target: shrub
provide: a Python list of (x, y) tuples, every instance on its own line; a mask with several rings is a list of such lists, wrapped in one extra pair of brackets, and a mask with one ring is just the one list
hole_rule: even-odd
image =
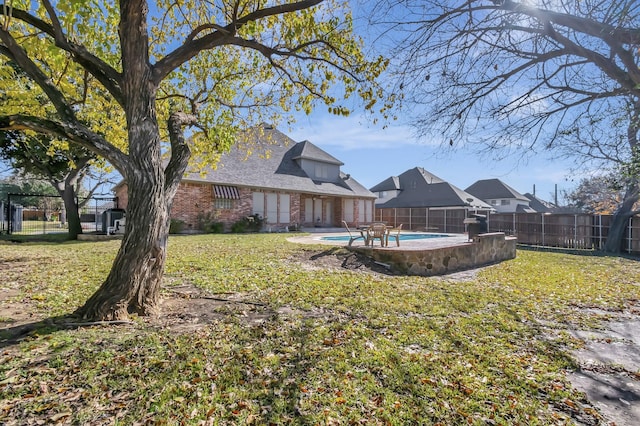
[(200, 213), (197, 218), (198, 224), (198, 228), (206, 233), (222, 233), (224, 229), (224, 224), (216, 220), (217, 216), (211, 212), (204, 213)]
[(264, 223), (264, 219), (259, 214), (255, 214), (250, 216), (245, 217), (239, 221), (235, 222), (231, 227), (231, 231), (235, 233), (252, 232), (259, 232), (262, 228)]
[(242, 220), (234, 223), (231, 227), (231, 231), (234, 233), (243, 233), (247, 231), (246, 226), (246, 222), (243, 220)]
[(182, 232), (185, 226), (185, 222), (181, 220), (177, 219), (171, 219), (169, 231), (170, 234), (177, 234)]

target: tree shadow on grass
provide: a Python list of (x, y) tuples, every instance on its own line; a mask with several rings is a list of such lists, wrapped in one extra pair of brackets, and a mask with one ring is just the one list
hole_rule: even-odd
[(555, 247), (550, 247), (536, 246), (521, 244), (517, 244), (517, 249), (523, 251), (528, 251), (548, 253), (552, 253), (565, 254), (588, 257), (609, 257), (622, 258), (634, 260), (640, 260), (640, 255), (635, 255), (623, 252), (619, 253), (609, 253), (601, 250), (583, 249), (574, 249)]
[(376, 261), (372, 258), (362, 253), (345, 249), (340, 247), (333, 247), (308, 257), (314, 264), (330, 266), (339, 266), (344, 269), (351, 270), (358, 270), (389, 275), (398, 275), (388, 266)]
[(76, 329), (82, 327), (102, 325), (117, 325), (132, 324), (128, 321), (111, 321), (89, 322), (82, 322), (76, 317), (71, 314), (66, 315), (56, 316), (36, 321), (28, 322), (20, 322), (12, 326), (0, 328), (0, 349), (19, 344), (26, 339), (33, 337), (39, 337), (55, 333), (64, 330)]

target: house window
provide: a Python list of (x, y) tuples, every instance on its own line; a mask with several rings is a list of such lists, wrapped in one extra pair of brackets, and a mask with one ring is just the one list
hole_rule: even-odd
[(291, 222), (291, 198), (290, 194), (281, 194), (273, 192), (254, 192), (252, 196), (253, 198), (253, 203), (252, 212), (264, 218), (267, 223), (273, 224), (282, 223), (287, 224)]
[(502, 199), (504, 200), (501, 200), (501, 205), (503, 206), (510, 205), (510, 200), (506, 199)]
[(328, 178), (328, 166), (323, 164), (316, 164), (315, 167), (315, 176), (318, 178)]
[(279, 197), (279, 215), (278, 215), (280, 223), (288, 223), (291, 221), (290, 212), (290, 194), (280, 194)]
[(354, 221), (354, 213), (355, 209), (354, 200), (352, 199), (344, 199), (343, 210), (343, 217), (346, 222), (350, 223)]
[(387, 195), (387, 191), (380, 191), (379, 194), (379, 198), (385, 198)]
[(234, 205), (234, 200), (230, 199), (218, 198), (214, 200), (214, 207), (217, 209), (226, 209), (228, 210), (233, 209)]
[(497, 205), (497, 200), (490, 200), (491, 205)]

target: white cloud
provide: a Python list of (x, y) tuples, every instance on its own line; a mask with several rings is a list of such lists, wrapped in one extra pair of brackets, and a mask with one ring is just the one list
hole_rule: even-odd
[[(323, 116), (318, 119), (316, 114), (312, 120), (305, 118), (294, 124), (294, 129), (287, 134), (296, 141), (308, 140), (315, 144), (324, 148), (338, 147), (343, 151), (398, 148), (411, 145), (426, 145), (414, 136), (409, 126), (394, 124), (385, 129), (381, 125), (368, 122), (366, 117), (360, 116), (341, 117), (331, 116)], [(435, 140), (433, 144), (437, 144), (440, 142)]]

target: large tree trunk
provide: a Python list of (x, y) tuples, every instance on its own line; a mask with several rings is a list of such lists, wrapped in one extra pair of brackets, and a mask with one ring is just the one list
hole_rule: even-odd
[(129, 123), (129, 160), (125, 171), (128, 188), (128, 203), (126, 213), (126, 227), (123, 242), (112, 266), (109, 276), (99, 289), (76, 313), (86, 319), (103, 320), (126, 319), (131, 312), (141, 315), (151, 315), (156, 311), (160, 286), (166, 255), (166, 246), (169, 228), (169, 215), (173, 194), (166, 194), (164, 169), (162, 163), (158, 126), (153, 108), (154, 102), (154, 92), (146, 92), (145, 96), (131, 102), (138, 107), (133, 109)]
[(171, 146), (171, 158), (165, 170), (162, 160), (161, 142), (155, 107), (157, 88), (153, 82), (147, 48), (146, 17), (148, 10), (145, 2), (121, 0), (122, 18), (119, 29), (122, 42), (123, 58), (123, 84), (125, 96), (125, 110), (128, 130), (129, 150), (122, 171), (128, 187), (128, 198), (126, 228), (122, 244), (106, 280), (96, 292), (76, 313), (86, 319), (97, 320), (113, 320), (126, 319), (130, 313), (149, 315), (156, 313), (159, 297), (159, 291), (165, 263), (171, 205), (189, 158), (190, 153), (181, 131), (182, 126), (193, 122), (194, 117), (172, 114), (169, 120), (169, 130)]
[(152, 83), (150, 64), (148, 60), (147, 16), (148, 10), (145, 2), (126, 0), (120, 0), (121, 20), (119, 25), (122, 53), (124, 108), (127, 122), (129, 145), (128, 158), (122, 171), (128, 187), (127, 223), (123, 241), (108, 277), (98, 290), (76, 313), (86, 319), (103, 320), (127, 319), (129, 312), (148, 316), (156, 311), (160, 285), (164, 267), (169, 224), (170, 197), (165, 197), (165, 179), (161, 155), (161, 144), (155, 107), (157, 87)]
[(73, 187), (66, 186), (61, 192), (59, 189), (59, 194), (61, 195), (64, 205), (66, 213), (66, 220), (68, 224), (68, 234), (70, 239), (76, 240), (78, 235), (82, 233), (82, 229), (75, 191)]
[(141, 315), (151, 315), (156, 312), (160, 285), (166, 257), (166, 247), (169, 225), (169, 209), (164, 197), (163, 184), (145, 173), (145, 176), (136, 176), (129, 181), (129, 197), (125, 235), (119, 251), (115, 259), (110, 273), (106, 280), (94, 295), (76, 313), (84, 318), (98, 320), (111, 320), (126, 319), (131, 312)]
[(622, 250), (623, 241), (625, 234), (625, 229), (628, 223), (628, 219), (633, 215), (633, 210), (635, 203), (640, 199), (640, 189), (637, 181), (634, 181), (627, 189), (625, 193), (624, 200), (614, 214), (612, 219), (604, 249), (605, 252), (614, 253), (620, 253)]

